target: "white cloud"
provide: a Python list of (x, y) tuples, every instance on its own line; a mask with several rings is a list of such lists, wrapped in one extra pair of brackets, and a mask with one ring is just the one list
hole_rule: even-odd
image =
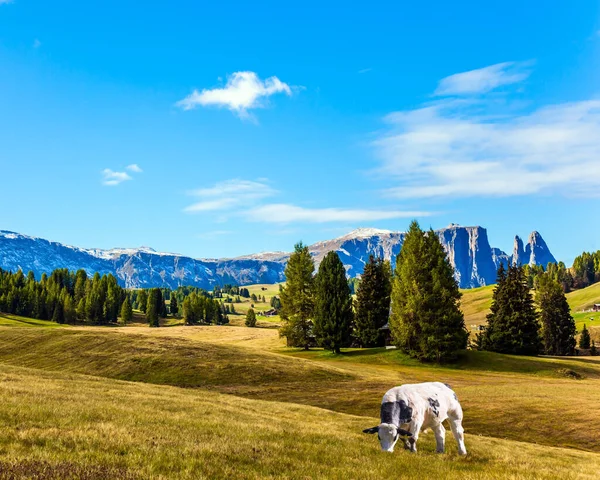
[(531, 62), (505, 62), (478, 69), (452, 75), (445, 78), (440, 81), (434, 95), (438, 96), (459, 95), (457, 96), (485, 93), (495, 89), (501, 86), (508, 85), (520, 82), (526, 79), (530, 73)]
[(228, 79), (224, 88), (204, 89), (200, 92), (196, 90), (175, 105), (187, 110), (202, 106), (214, 106), (227, 108), (242, 118), (249, 116), (248, 110), (265, 106), (265, 99), (278, 93), (292, 94), (292, 88), (274, 76), (262, 81), (256, 73), (248, 71), (234, 72)]
[(135, 173), (140, 173), (144, 171), (138, 166), (140, 165), (137, 164), (131, 164), (126, 167), (127, 171), (128, 170)]
[(600, 190), (600, 100), (591, 100), (547, 106), (527, 112), (515, 112), (509, 101), (509, 113), (493, 116), (488, 113), (496, 106), (484, 100), (476, 103), (444, 100), (412, 110), (393, 113), (387, 117), (391, 128), (374, 143), (382, 163), (380, 172), (397, 184), (386, 192), (396, 198), (517, 196), (537, 194), (597, 195)]
[(40, 40), (36, 38), (33, 43), (33, 48), (35, 49), (39, 48), (42, 44)]
[(247, 207), (253, 205), (257, 201), (271, 196), (277, 193), (274, 189), (267, 184), (266, 180), (258, 181), (252, 181), (237, 179), (232, 179), (226, 181), (220, 182), (211, 187), (199, 189), (188, 193), (192, 196), (199, 197), (201, 200), (185, 208), (184, 211), (191, 213), (224, 210), (228, 210), (242, 206)]
[(362, 74), (370, 72), (373, 69), (369, 67), (370, 68), (365, 68), (358, 71), (359, 74)]
[(266, 179), (255, 181), (233, 179), (218, 183), (212, 187), (202, 188), (188, 193), (192, 196), (199, 197), (201, 200), (186, 207), (184, 211), (190, 213), (201, 213), (214, 212), (219, 214), (218, 221), (223, 222), (227, 221), (231, 215), (253, 222), (274, 223), (280, 224), (303, 223), (358, 222), (429, 216), (430, 212), (390, 210), (378, 210), (335, 208), (306, 208), (294, 205), (279, 203), (264, 203), (264, 200), (279, 193), (269, 186)]
[(0, 0), (0, 5), (4, 4), (8, 4), (13, 2), (13, 0)]
[(125, 172), (117, 172), (107, 168), (102, 171), (102, 184), (106, 186), (115, 186), (125, 181), (132, 180), (132, 177)]
[(258, 222), (286, 224), (299, 222), (310, 223), (351, 222), (363, 222), (402, 218), (411, 218), (431, 215), (428, 212), (383, 210), (353, 209), (331, 208), (305, 208), (293, 205), (285, 204), (266, 204), (250, 210), (247, 213), (247, 218), (252, 221)]

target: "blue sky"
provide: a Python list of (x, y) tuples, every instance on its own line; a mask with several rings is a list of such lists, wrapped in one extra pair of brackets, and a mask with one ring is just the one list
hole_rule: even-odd
[(85, 247), (147, 246), (197, 257), (218, 257), (273, 250), (289, 250), (300, 239), (308, 243), (337, 236), (361, 226), (403, 230), (415, 216), (423, 226), (438, 228), (452, 223), (486, 226), (492, 245), (510, 251), (514, 235), (539, 230), (557, 257), (569, 263), (579, 251), (600, 249), (600, 225), (596, 220), (600, 199), (600, 22), (598, 1), (579, 0), (576, 4), (556, 1), (504, 2), (492, 6), (473, 1), (387, 2), (303, 2), (296, 7), (280, 2), (100, 2), (0, 0), (0, 228)]

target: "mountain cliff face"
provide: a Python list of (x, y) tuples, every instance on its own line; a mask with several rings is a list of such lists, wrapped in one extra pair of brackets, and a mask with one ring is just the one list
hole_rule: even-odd
[(546, 265), (549, 263), (556, 263), (556, 259), (551, 253), (546, 243), (538, 232), (536, 230), (530, 234), (527, 245), (524, 245), (519, 235), (515, 237), (513, 253), (512, 259), (512, 263), (518, 265)]
[[(176, 254), (160, 253), (146, 247), (135, 249), (85, 249), (0, 230), (0, 268), (14, 271), (21, 269), (26, 272), (32, 270), (38, 277), (57, 268), (84, 269), (90, 274), (97, 272), (101, 274), (113, 273), (123, 285), (130, 288), (143, 288), (159, 286), (175, 288), (181, 285), (190, 285), (207, 289), (228, 283), (242, 285), (280, 282), (285, 280), (284, 271), (290, 253), (283, 252), (263, 253), (228, 259), (195, 259)], [(455, 277), (461, 288), (472, 288), (491, 284), (495, 282), (497, 267), (502, 263), (507, 264), (514, 262), (544, 265), (555, 260), (539, 233), (533, 231), (526, 246), (517, 236), (515, 240), (515, 248), (512, 256), (490, 246), (485, 227), (462, 227), (454, 224), (436, 232), (455, 271)], [(405, 233), (373, 229), (359, 229), (341, 237), (313, 244), (309, 248), (317, 266), (328, 251), (336, 250), (344, 264), (349, 277), (360, 276), (370, 255), (380, 256), (394, 263), (404, 241)]]

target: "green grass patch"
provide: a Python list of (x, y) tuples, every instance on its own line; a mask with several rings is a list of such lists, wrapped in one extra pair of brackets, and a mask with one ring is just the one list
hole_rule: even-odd
[(51, 328), (62, 327), (59, 324), (45, 320), (41, 320), (9, 314), (0, 313), (0, 327), (46, 327)]

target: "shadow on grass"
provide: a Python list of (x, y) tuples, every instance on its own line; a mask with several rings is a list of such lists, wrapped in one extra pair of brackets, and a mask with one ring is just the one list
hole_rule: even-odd
[[(431, 369), (440, 369), (464, 371), (483, 371), (503, 373), (516, 373), (547, 376), (561, 378), (565, 378), (564, 369), (570, 369), (584, 377), (600, 378), (600, 361), (574, 357), (537, 357), (509, 355), (491, 352), (467, 350), (460, 353), (458, 358), (455, 362), (442, 364), (421, 362), (395, 349), (377, 348), (353, 349), (344, 350), (339, 354), (316, 348), (307, 351), (298, 349), (283, 349), (278, 352), (303, 358), (323, 361), (343, 361), (376, 365), (393, 365)], [(572, 365), (576, 361), (581, 365)]]

